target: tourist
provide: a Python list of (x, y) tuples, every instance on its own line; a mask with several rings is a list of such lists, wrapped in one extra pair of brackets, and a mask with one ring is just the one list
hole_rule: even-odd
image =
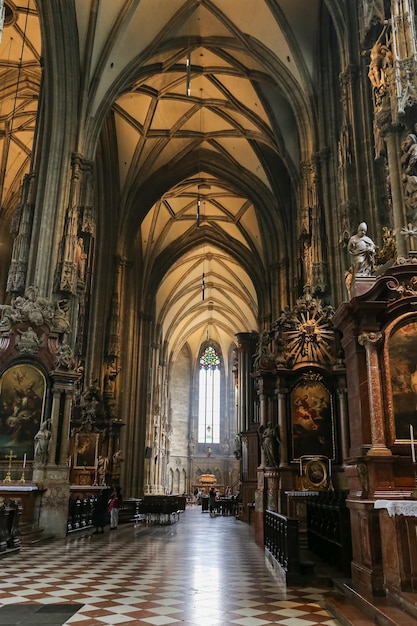
[(95, 528), (94, 534), (100, 534), (104, 533), (104, 528), (107, 523), (107, 500), (108, 502), (107, 490), (102, 490), (99, 495), (94, 502), (92, 514), (92, 523)]
[(210, 491), (209, 492), (209, 505), (210, 517), (215, 517), (215, 508), (216, 496), (216, 492), (214, 487), (211, 487)]
[(118, 525), (118, 520), (119, 510), (122, 505), (122, 497), (120, 487), (114, 487), (110, 497), (108, 501), (107, 512), (110, 513), (110, 530), (115, 530)]

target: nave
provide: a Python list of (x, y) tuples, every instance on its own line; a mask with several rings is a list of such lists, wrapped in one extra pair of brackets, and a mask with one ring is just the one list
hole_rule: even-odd
[(22, 547), (21, 553), (1, 561), (0, 622), (1, 626), (42, 625), (100, 626), (104, 624), (210, 626), (238, 625), (243, 626), (283, 625), (288, 626), (311, 626), (315, 624), (336, 626), (340, 623), (325, 610), (323, 602), (328, 589), (315, 587), (289, 588), (279, 582), (266, 564), (263, 550), (253, 541), (253, 528), (231, 517), (211, 518), (196, 507), (182, 513), (178, 522), (167, 526), (122, 524), (114, 533), (107, 527), (103, 535), (94, 535), (89, 531), (82, 536), (72, 536), (32, 548)]

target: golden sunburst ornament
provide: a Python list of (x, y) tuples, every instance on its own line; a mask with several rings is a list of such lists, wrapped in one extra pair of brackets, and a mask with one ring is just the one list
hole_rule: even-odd
[(290, 310), (288, 306), (283, 310), (279, 319), (273, 326), (276, 352), (275, 359), (277, 367), (292, 367), (297, 363), (304, 362), (326, 364), (332, 364), (336, 361), (334, 328), (331, 319), (334, 313), (333, 307), (329, 305), (323, 306), (320, 300), (312, 297), (308, 292), (302, 298), (298, 299), (294, 309)]
[(313, 310), (301, 311), (298, 315), (298, 320), (297, 327), (293, 330), (285, 331), (285, 335), (287, 351), (291, 354), (294, 362), (304, 361), (319, 362), (332, 361), (333, 358), (329, 350), (329, 345), (333, 339), (333, 330), (329, 329), (329, 320), (317, 304)]

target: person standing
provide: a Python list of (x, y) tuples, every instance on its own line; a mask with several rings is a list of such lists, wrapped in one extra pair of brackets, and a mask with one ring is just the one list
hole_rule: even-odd
[(209, 495), (209, 505), (210, 517), (215, 517), (215, 512), (216, 492), (213, 486), (210, 490)]
[(92, 523), (95, 528), (94, 534), (100, 534), (104, 533), (104, 528), (107, 522), (106, 506), (108, 497), (107, 495), (108, 491), (102, 490), (96, 499), (93, 506), (92, 517)]
[(118, 525), (118, 520), (119, 510), (122, 505), (122, 497), (120, 487), (114, 487), (108, 502), (107, 510), (110, 514), (110, 530), (115, 530)]

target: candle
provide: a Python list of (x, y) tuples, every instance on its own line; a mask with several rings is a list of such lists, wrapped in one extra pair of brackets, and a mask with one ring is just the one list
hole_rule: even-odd
[(302, 461), (300, 458), (300, 476), (302, 476)]
[(27, 454), (25, 452), (23, 459), (23, 469), (25, 469), (26, 465)]
[(411, 454), (413, 463), (417, 462), (416, 461), (415, 449), (414, 444), (414, 439), (413, 426), (414, 425), (410, 424), (410, 431), (411, 449)]

